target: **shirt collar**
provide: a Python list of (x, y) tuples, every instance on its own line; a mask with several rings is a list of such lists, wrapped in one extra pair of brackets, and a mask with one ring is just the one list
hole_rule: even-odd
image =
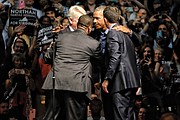
[(111, 30), (117, 23), (115, 23), (111, 25), (109, 29)]
[(69, 27), (70, 31), (75, 31), (70, 25)]
[(100, 32), (107, 35), (109, 31), (109, 29), (104, 30), (106, 31), (102, 31)]

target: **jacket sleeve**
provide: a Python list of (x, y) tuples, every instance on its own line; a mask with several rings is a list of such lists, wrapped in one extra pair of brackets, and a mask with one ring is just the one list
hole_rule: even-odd
[(121, 44), (119, 39), (120, 37), (116, 31), (114, 30), (110, 30), (112, 31), (109, 31), (107, 38), (107, 47), (108, 57), (110, 57), (106, 59), (108, 59), (108, 62), (106, 74), (104, 79), (108, 80), (112, 80), (113, 77), (120, 62), (121, 54)]

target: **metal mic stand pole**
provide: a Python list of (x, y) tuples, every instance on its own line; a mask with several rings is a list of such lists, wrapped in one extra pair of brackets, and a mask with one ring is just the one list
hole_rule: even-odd
[(52, 78), (53, 84), (53, 89), (52, 93), (53, 91), (52, 98), (52, 111), (53, 113), (52, 114), (53, 120), (55, 120), (55, 67), (54, 69), (55, 65), (54, 67), (55, 53), (55, 45), (56, 33), (53, 33), (53, 61), (52, 66), (53, 74)]

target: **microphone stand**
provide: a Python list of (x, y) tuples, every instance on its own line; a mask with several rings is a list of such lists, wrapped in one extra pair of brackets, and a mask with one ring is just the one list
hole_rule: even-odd
[(55, 56), (55, 44), (56, 34), (54, 31), (53, 36), (53, 59), (52, 68), (53, 74), (52, 79), (53, 83), (52, 86), (53, 84), (52, 88), (53, 86), (52, 95), (52, 111), (53, 113), (52, 114), (53, 120), (55, 120), (55, 68), (54, 64)]

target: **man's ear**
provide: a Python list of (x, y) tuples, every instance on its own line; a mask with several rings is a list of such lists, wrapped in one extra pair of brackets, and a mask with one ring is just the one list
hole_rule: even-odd
[(107, 26), (108, 21), (105, 17), (104, 20), (104, 22)]
[(92, 27), (90, 26), (88, 26), (88, 34), (90, 34), (92, 30)]

